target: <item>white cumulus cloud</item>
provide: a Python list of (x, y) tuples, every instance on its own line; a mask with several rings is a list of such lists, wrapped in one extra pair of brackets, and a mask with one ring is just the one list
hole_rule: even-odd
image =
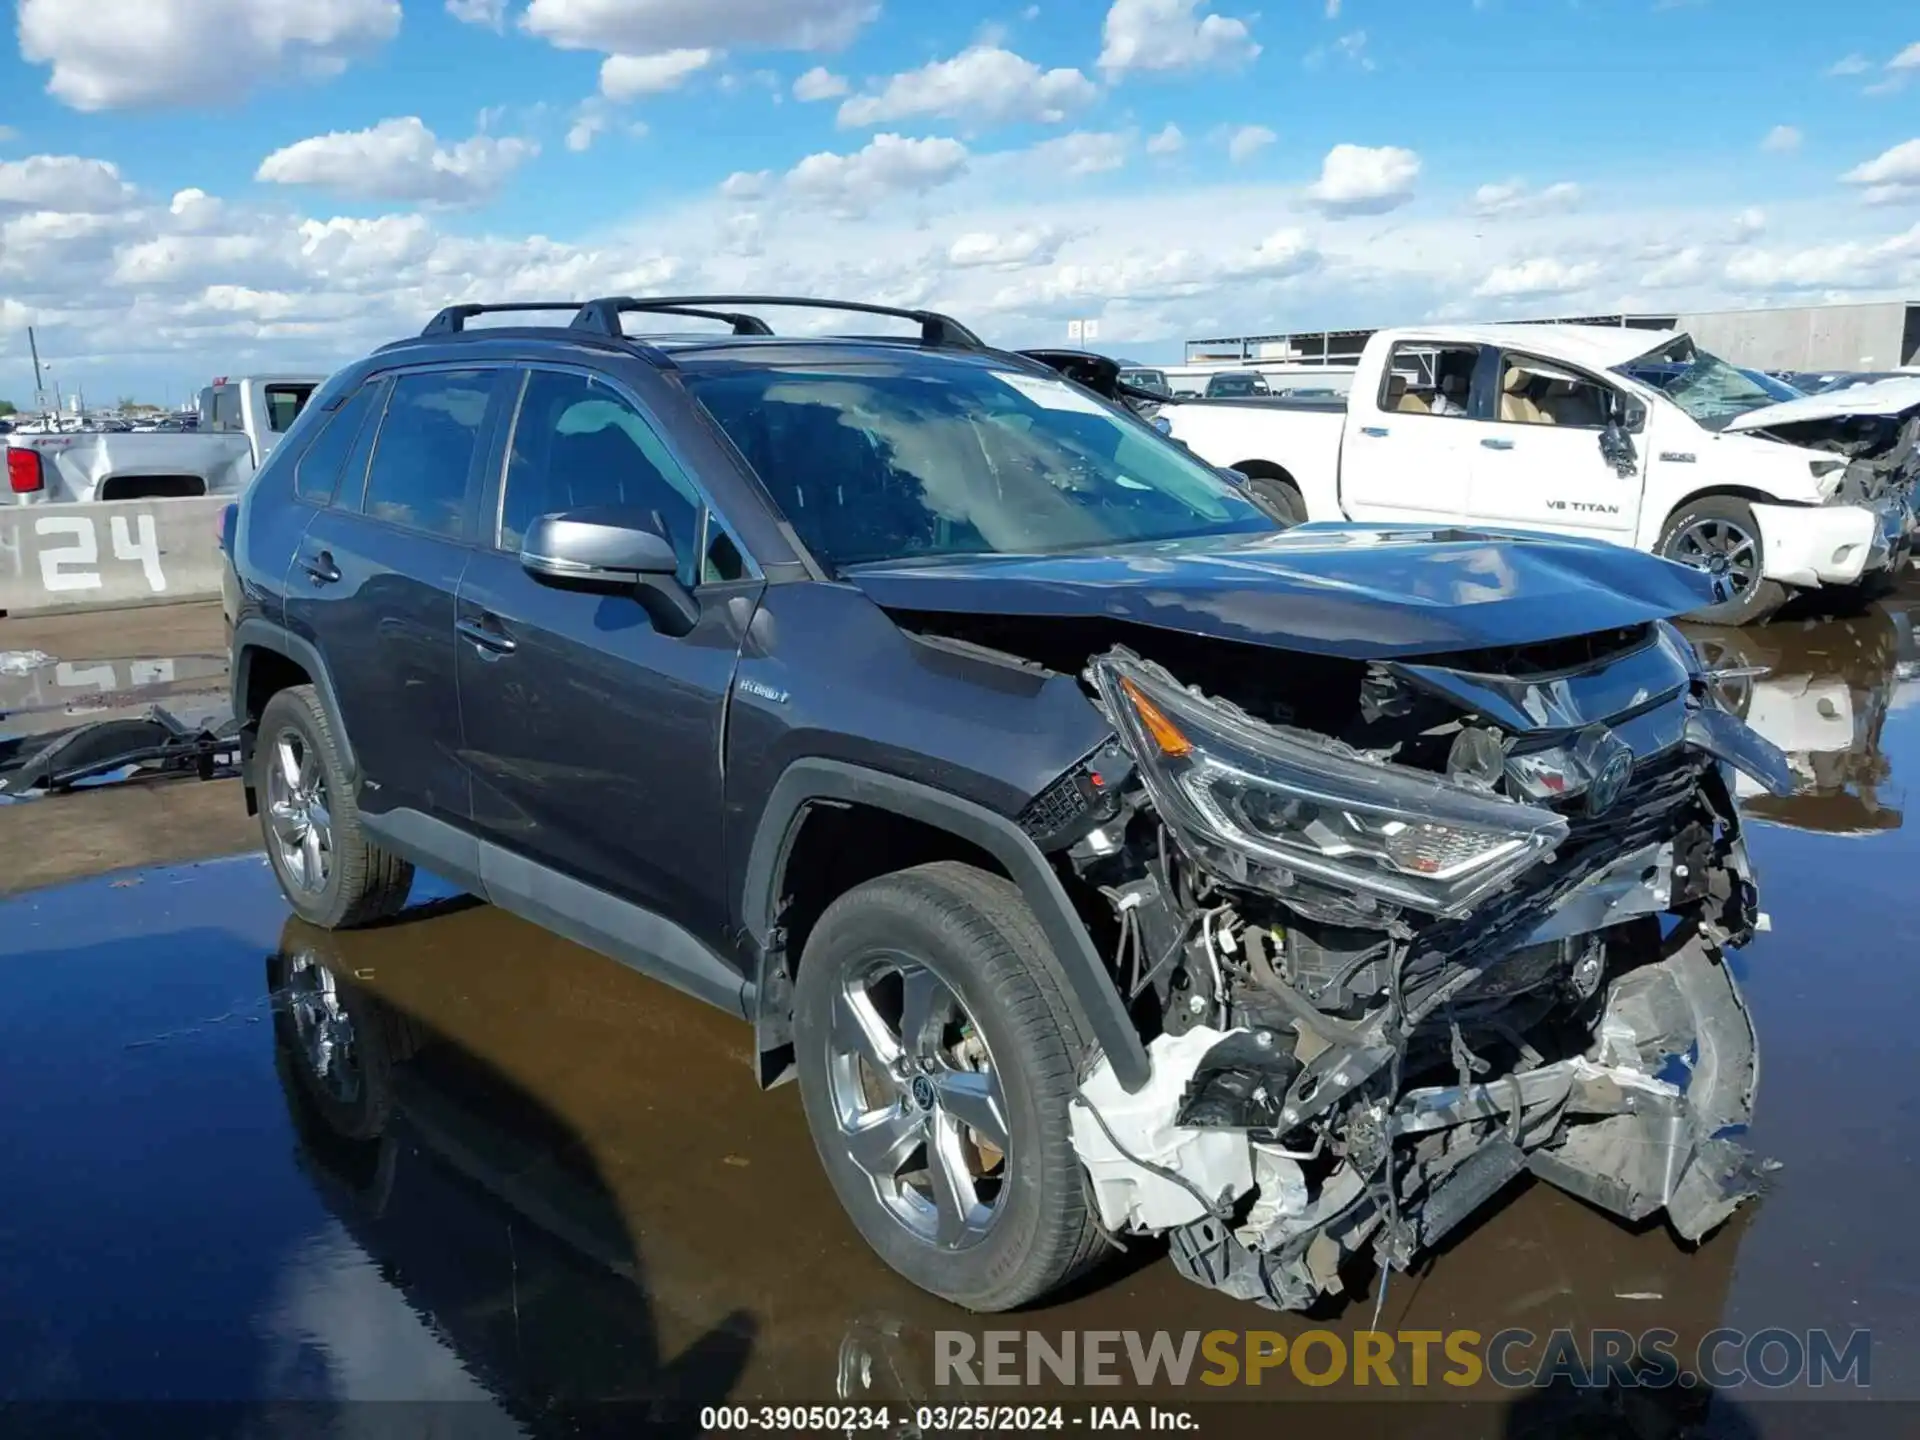
[(1126, 132), (1076, 131), (1036, 145), (1025, 153), (1029, 168), (1039, 174), (1051, 177), (1062, 175), (1073, 178), (1114, 171), (1123, 167), (1128, 158), (1134, 136)]
[(1097, 63), (1101, 69), (1115, 76), (1132, 71), (1182, 71), (1244, 63), (1259, 55), (1261, 47), (1253, 40), (1247, 24), (1240, 19), (1207, 12), (1209, 0), (1114, 0), (1103, 24), (1103, 45)]
[(678, 88), (691, 76), (710, 65), (717, 57), (717, 51), (704, 48), (683, 48), (647, 54), (613, 54), (602, 63), (600, 74), (600, 90), (610, 101), (625, 102), (643, 96), (664, 93)]
[(446, 0), (445, 8), (452, 17), (462, 23), (484, 26), (499, 31), (504, 31), (507, 0)]
[(1881, 205), (1920, 201), (1920, 137), (1890, 148), (1879, 156), (1848, 171), (1841, 178), (1845, 183), (1863, 187), (1862, 197), (1868, 204)]
[(1226, 137), (1226, 148), (1230, 160), (1236, 164), (1245, 162), (1277, 141), (1278, 135), (1268, 127), (1255, 124), (1248, 124), (1231, 128)]
[(0, 162), (0, 209), (55, 209), (71, 213), (106, 213), (124, 208), (134, 200), (134, 188), (123, 180), (119, 169), (112, 162), (71, 156), (35, 155), (19, 161)]
[(1571, 182), (1557, 182), (1535, 190), (1522, 180), (1515, 180), (1481, 185), (1474, 193), (1471, 204), (1472, 213), (1485, 218), (1540, 215), (1564, 212), (1578, 208), (1582, 199), (1581, 187)]
[(302, 140), (269, 155), (259, 166), (255, 178), (268, 183), (314, 187), (351, 198), (454, 204), (473, 203), (490, 197), (521, 164), (539, 152), (534, 143), (516, 138), (479, 135), (447, 146), (416, 116), (387, 119), (364, 131), (331, 133)]
[(879, 0), (532, 0), (519, 23), (529, 32), (559, 47), (622, 54), (644, 54), (676, 49), (756, 49), (831, 50), (845, 46), (880, 10)]
[(837, 117), (842, 126), (869, 126), (919, 116), (996, 123), (1023, 121), (1057, 123), (1097, 98), (1097, 86), (1077, 69), (1059, 68), (1045, 71), (1020, 55), (994, 45), (972, 46), (953, 57), (893, 76), (877, 93), (852, 97), (842, 104)]
[(1770, 153), (1792, 153), (1800, 149), (1804, 138), (1803, 133), (1796, 127), (1782, 124), (1774, 126), (1761, 141), (1761, 148)]
[(971, 232), (958, 236), (947, 250), (947, 264), (960, 269), (983, 267), (1011, 269), (1052, 263), (1065, 237), (1064, 233), (1052, 226), (1039, 226), (1005, 233)]
[(1583, 289), (1599, 277), (1601, 270), (1599, 263), (1592, 261), (1570, 263), (1549, 257), (1535, 257), (1498, 266), (1483, 279), (1473, 292), (1477, 297), (1497, 299), (1523, 298), (1571, 293)]
[(853, 153), (820, 152), (805, 157), (788, 172), (783, 181), (788, 192), (798, 200), (842, 214), (862, 214), (900, 195), (922, 194), (954, 180), (966, 169), (971, 155), (966, 146), (950, 138), (915, 139), (883, 132)]
[(76, 14), (75, 0), (19, 0), (18, 32), (21, 55), (28, 63), (51, 66), (48, 92), (76, 110), (99, 111), (142, 106), (224, 105), (286, 69), (323, 76), (395, 37), (402, 21), (399, 0), (86, 0), (84, 17)]
[(1185, 136), (1177, 124), (1169, 122), (1166, 126), (1147, 140), (1145, 148), (1149, 155), (1160, 156), (1174, 155), (1182, 151), (1186, 143)]
[(1384, 213), (1405, 204), (1412, 198), (1413, 186), (1421, 170), (1421, 161), (1415, 152), (1401, 147), (1366, 147), (1343, 143), (1333, 147), (1324, 159), (1320, 178), (1306, 189), (1307, 200), (1329, 216), (1340, 216)]
[(797, 77), (793, 83), (792, 92), (795, 98), (803, 102), (817, 102), (841, 97), (848, 93), (849, 85), (845, 78), (832, 72), (823, 66), (815, 66)]

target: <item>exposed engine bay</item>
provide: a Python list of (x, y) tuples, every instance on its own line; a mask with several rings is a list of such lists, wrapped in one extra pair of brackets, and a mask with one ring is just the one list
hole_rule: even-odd
[[(1188, 1278), (1273, 1308), (1300, 1309), (1341, 1290), (1356, 1257), (1403, 1271), (1524, 1171), (1632, 1221), (1663, 1211), (1681, 1237), (1700, 1240), (1759, 1189), (1759, 1169), (1735, 1138), (1751, 1118), (1757, 1074), (1754, 1033), (1726, 956), (1763, 927), (1733, 799), (1734, 769), (1779, 793), (1793, 785), (1782, 754), (1713, 700), (1712, 679), (1678, 629), (1661, 621), (1546, 644), (1408, 660), (1348, 661), (1137, 631), (1085, 664), (1085, 680), (1116, 738), (1034, 801), (1022, 823), (1102, 915), (1114, 976), (1148, 1044), (1151, 1078), (1129, 1094), (1103, 1058), (1085, 1079), (1071, 1113), (1074, 1143), (1109, 1231), (1163, 1234)], [(970, 636), (1057, 665), (1032, 635), (981, 634)]]

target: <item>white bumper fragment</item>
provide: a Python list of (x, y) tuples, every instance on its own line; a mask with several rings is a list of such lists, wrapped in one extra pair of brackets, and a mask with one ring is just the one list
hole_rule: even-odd
[[(1071, 1140), (1092, 1181), (1103, 1225), (1109, 1230), (1157, 1231), (1197, 1221), (1208, 1214), (1194, 1190), (1214, 1201), (1232, 1204), (1254, 1187), (1253, 1154), (1245, 1132), (1188, 1129), (1174, 1124), (1184, 1092), (1203, 1056), (1227, 1033), (1201, 1025), (1179, 1036), (1162, 1034), (1149, 1044), (1150, 1080), (1136, 1095), (1124, 1091), (1104, 1057), (1070, 1108)], [(1193, 1189), (1155, 1172), (1139, 1161), (1182, 1176)]]
[(1807, 587), (1855, 583), (1866, 571), (1883, 568), (1889, 563), (1888, 547), (1882, 533), (1882, 517), (1868, 507), (1847, 505), (1815, 507), (1755, 504), (1751, 507), (1761, 532), (1766, 578), (1788, 584)]

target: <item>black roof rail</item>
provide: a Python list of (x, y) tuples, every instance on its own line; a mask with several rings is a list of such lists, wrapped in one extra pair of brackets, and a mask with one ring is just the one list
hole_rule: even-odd
[[(704, 310), (696, 307), (752, 305), (823, 309), (884, 316), (913, 321), (921, 327), (920, 343), (925, 346), (967, 349), (987, 349), (978, 336), (955, 319), (938, 312), (908, 309), (867, 303), (778, 295), (710, 295), (702, 296), (636, 298), (610, 297), (593, 300), (578, 308), (572, 327), (622, 337), (621, 315), (629, 313), (697, 314), (734, 321), (757, 318)], [(736, 323), (735, 334), (772, 334), (762, 321), (759, 330), (744, 330)]]
[[(631, 308), (633, 313), (663, 314), (715, 320), (728, 324), (735, 336), (771, 336), (774, 332), (765, 320), (760, 317), (740, 312), (716, 310), (694, 305), (665, 302), (644, 301), (634, 304)], [(621, 333), (616, 325), (615, 334)]]
[(465, 304), (446, 307), (436, 314), (420, 334), (422, 338), (464, 333), (467, 320), (483, 314), (507, 312), (556, 311), (579, 311), (578, 302), (521, 302), (496, 304)]

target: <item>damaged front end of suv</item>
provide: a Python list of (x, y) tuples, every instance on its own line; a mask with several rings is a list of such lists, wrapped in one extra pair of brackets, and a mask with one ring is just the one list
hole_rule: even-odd
[(1187, 1277), (1273, 1308), (1300, 1309), (1333, 1292), (1356, 1256), (1403, 1270), (1525, 1171), (1632, 1221), (1663, 1211), (1685, 1239), (1703, 1238), (1757, 1190), (1757, 1167), (1736, 1139), (1751, 1118), (1757, 1074), (1755, 1034), (1725, 954), (1762, 927), (1733, 799), (1734, 768), (1775, 789), (1791, 786), (1781, 754), (1716, 704), (1691, 644), (1659, 620), (1567, 640), (1483, 652), (1295, 666), (1271, 651), (1260, 682), (1233, 686), (1230, 667), (1202, 663), (1204, 690), (1124, 644), (1098, 653), (1084, 673), (1117, 738), (1068, 784), (1089, 800), (1054, 852), (1113, 912), (1116, 981), (1150, 1041), (1151, 1080), (1130, 1094), (1101, 1059), (1071, 1106), (1074, 1142), (1108, 1230), (1163, 1234)]

